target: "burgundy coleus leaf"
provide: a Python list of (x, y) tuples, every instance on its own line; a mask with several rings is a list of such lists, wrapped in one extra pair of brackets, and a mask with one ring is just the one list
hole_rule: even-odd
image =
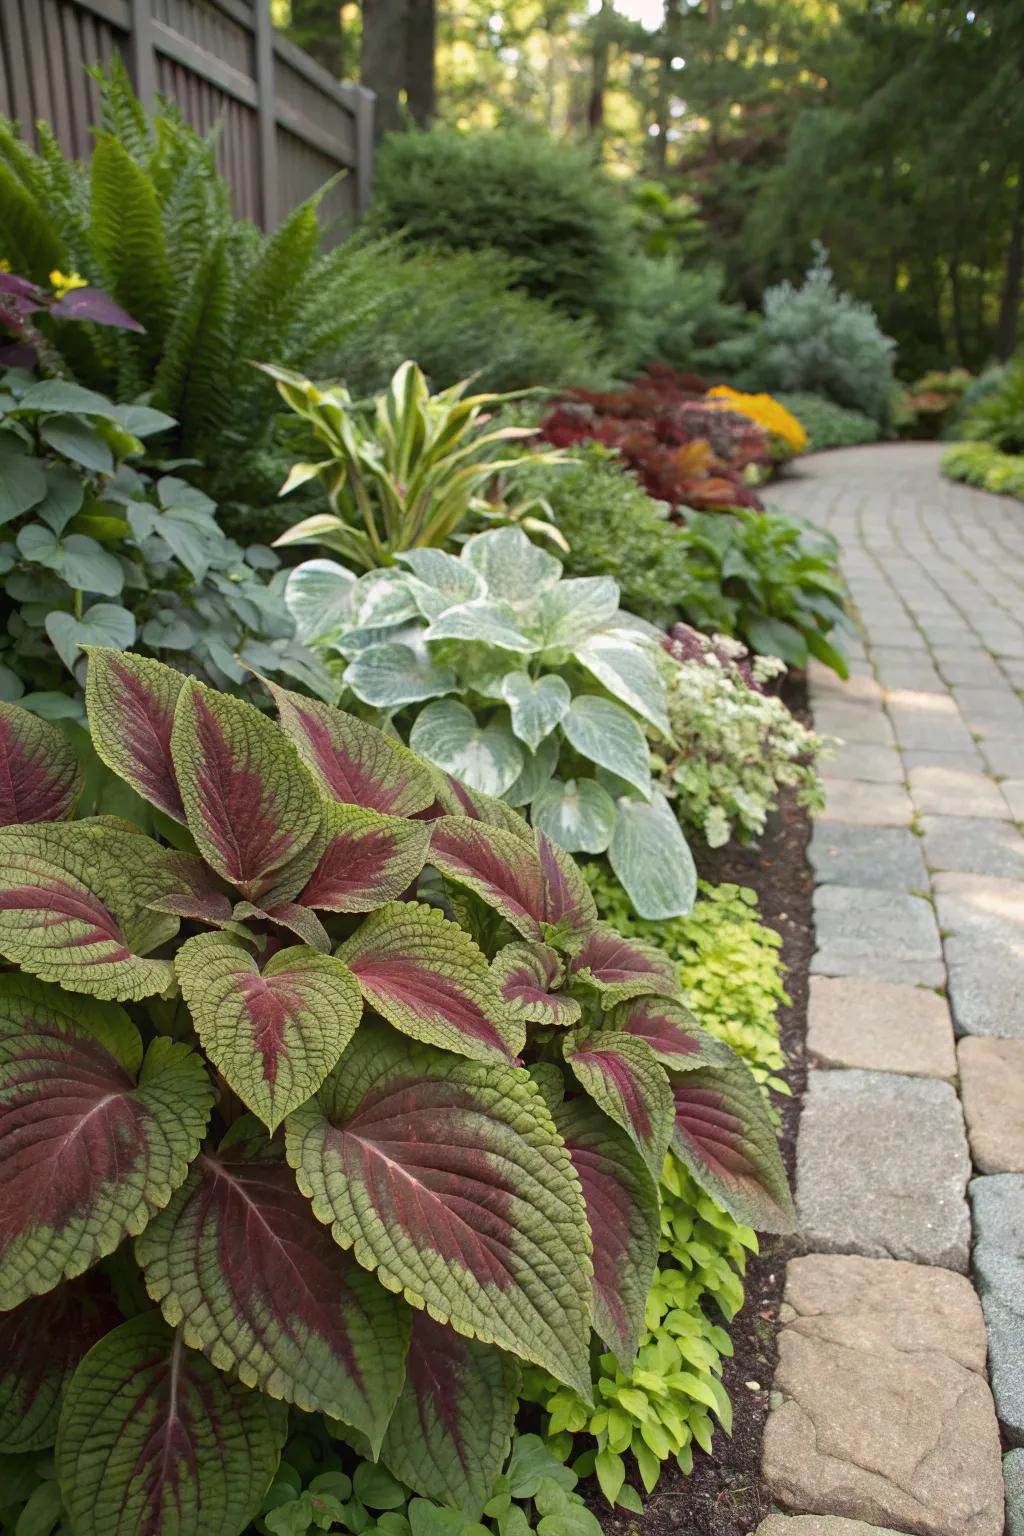
[(69, 291), (65, 296), (50, 305), (50, 314), (59, 319), (87, 321), (104, 326), (141, 333), (145, 332), (145, 327), (137, 321), (110, 296), (102, 290), (87, 286)]
[(595, 900), (579, 865), (573, 857), (541, 831), (536, 831), (536, 845), (544, 882), (544, 921), (547, 926), (549, 939), (567, 947), (577, 947), (579, 938), (594, 928), (597, 922), (597, 912)]
[(492, 963), (491, 969), (503, 999), (515, 1016), (526, 1021), (564, 1027), (573, 1025), (581, 1017), (581, 1004), (572, 997), (558, 995), (555, 989), (563, 982), (565, 973), (563, 963), (555, 950), (545, 944), (512, 943), (500, 950)]
[(396, 1477), (420, 1495), (454, 1507), (488, 1501), (510, 1447), (521, 1374), (515, 1358), (491, 1345), (467, 1338), (421, 1311), (414, 1313), (404, 1387), (388, 1426), (380, 1457)]
[(634, 938), (625, 938), (609, 925), (598, 924), (588, 933), (570, 959), (570, 973), (576, 980), (590, 984), (598, 990), (601, 1006), (606, 1009), (635, 996), (652, 993), (671, 996), (678, 991), (678, 979), (675, 962), (664, 951)]
[(324, 808), (319, 858), (313, 871), (297, 899), (303, 906), (336, 912), (368, 912), (406, 892), (421, 873), (431, 840), (431, 824), (403, 819), (355, 806), (327, 803)]
[(289, 932), (303, 943), (325, 955), (329, 954), (332, 946), (330, 938), (315, 912), (294, 902), (287, 902), (268, 910), (247, 902), (239, 902), (234, 906), (232, 916), (237, 922), (243, 923), (251, 919), (268, 923)]
[(438, 770), (435, 783), (436, 799), (433, 814), (468, 818), (510, 833), (521, 842), (533, 846), (533, 832), (524, 818), (504, 801), (468, 787), (450, 773)]
[(664, 1066), (683, 1071), (710, 1064), (734, 1065), (736, 1057), (729, 1047), (698, 1025), (691, 1011), (677, 999), (658, 996), (647, 996), (633, 999), (618, 1006), (606, 1018), (608, 1028), (626, 1033), (644, 1041)]
[(474, 1061), (410, 1042), (381, 1023), (365, 1023), (317, 1097), (291, 1115), (286, 1126), (287, 1157), (319, 1220), (330, 1224), (334, 1239), (392, 1290), (402, 1290), (411, 1304), (460, 1332), (497, 1345), (539, 1365), (589, 1399), (591, 1387), (588, 1345), (591, 1313), (589, 1239), (580, 1191), (567, 1153), (540, 1096), (523, 1072), (510, 1066)]
[(168, 960), (147, 957), (177, 933), (178, 918), (153, 910), (153, 903), (174, 888), (179, 877), (174, 855), (124, 823), (103, 817), (77, 822), (44, 823), (0, 829), (0, 954), (34, 976), (95, 997), (135, 1001), (165, 990), (173, 983), (173, 967)]
[(88, 658), (86, 702), (93, 743), (100, 758), (142, 797), (179, 822), (186, 821), (172, 758), (171, 741), (176, 704), (185, 680), (182, 674), (155, 660), (120, 651), (93, 646), (85, 648)]
[(543, 871), (535, 849), (507, 830), (462, 816), (445, 816), (433, 823), (429, 860), (445, 877), (471, 890), (503, 917), (526, 939), (539, 942), (543, 937), (542, 923), (546, 912)]
[(261, 969), (255, 957), (232, 936), (210, 933), (191, 937), (176, 954), (176, 973), (204, 1050), (243, 1102), (274, 1132), (289, 1112), (310, 1097), (320, 1086), (355, 1032), (362, 1013), (362, 1001), (356, 980), (343, 962), (303, 945), (277, 951)]
[(236, 1371), (244, 1384), (295, 1404), (306, 1412), (323, 1412), (365, 1433), (376, 1455), (402, 1385), (410, 1322), (408, 1308), (339, 1248), (299, 1190), (282, 1151), (250, 1116), (235, 1123), (217, 1151), (202, 1153), (181, 1188), (135, 1244), (150, 1295), (160, 1302), (167, 1322), (182, 1328), (187, 1344), (204, 1352), (219, 1368)]
[[(304, 884), (316, 862), (315, 839), (321, 825), (321, 797), (294, 746), (272, 721), (251, 705), (187, 679), (179, 695), (172, 734), (172, 756), (188, 825), (199, 851), (212, 868), (254, 902), (273, 888), (276, 902), (291, 899)], [(281, 888), (281, 875), (287, 869), (291, 890)]]
[(565, 1040), (563, 1050), (565, 1058), (580, 1085), (606, 1115), (624, 1130), (638, 1149), (656, 1181), (660, 1176), (673, 1128), (673, 1098), (669, 1079), (648, 1045), (631, 1035), (612, 1031), (601, 1031), (589, 1037), (574, 1033)]
[(152, 910), (170, 914), (209, 926), (221, 928), (231, 925), (233, 914), (233, 903), (206, 865), (197, 857), (174, 849), (166, 853), (164, 857), (171, 889), (157, 897), (149, 905)]
[(657, 1185), (644, 1161), (624, 1132), (586, 1098), (577, 1098), (556, 1108), (554, 1117), (581, 1183), (594, 1249), (593, 1301), (595, 1330), (615, 1354), (622, 1369), (628, 1372), (644, 1329), (645, 1307), (657, 1260), (660, 1235), (660, 1207)]
[(144, 1058), (138, 1031), (120, 1007), (66, 994), (21, 974), (0, 976), (0, 1309), (8, 1309), (81, 1273), (116, 1248), (126, 1235), (137, 1235), (183, 1181), (204, 1133), (212, 1101), (211, 1085), (200, 1059), (186, 1046), (161, 1036), (152, 1042)]
[(372, 725), (320, 701), (313, 700), (264, 680), (278, 708), (280, 723), (326, 795), (339, 802), (364, 807), (395, 816), (410, 817), (432, 805), (437, 785), (433, 771), (413, 752)]
[(236, 1536), (258, 1512), (277, 1467), (288, 1429), (287, 1407), (225, 1375), (185, 1342), (182, 1331), (171, 1331), (154, 1308), (109, 1332), (86, 1356), (67, 1390), (56, 1451), (57, 1474), (70, 1524), (78, 1536)]
[(751, 1072), (738, 1057), (731, 1066), (704, 1066), (674, 1076), (672, 1091), (674, 1103), (673, 1152), (707, 1193), (737, 1220), (761, 1231), (785, 1233), (795, 1231), (795, 1213), (775, 1130), (763, 1096)]
[(486, 959), (469, 935), (437, 909), (417, 902), (391, 902), (368, 917), (336, 953), (354, 973), (366, 1002), (405, 1035), (481, 1061), (511, 1062), (523, 1047), (525, 1036), (523, 1022), (510, 1016)]
[(82, 790), (84, 777), (75, 752), (60, 727), (15, 705), (0, 701), (0, 826), (64, 820), (71, 815)]
[(12, 1310), (0, 1314), (0, 1454), (13, 1455), (47, 1448), (55, 1442), (63, 1393), (86, 1351), (121, 1320), (108, 1288), (96, 1272), (59, 1286), (46, 1295), (28, 1298)]

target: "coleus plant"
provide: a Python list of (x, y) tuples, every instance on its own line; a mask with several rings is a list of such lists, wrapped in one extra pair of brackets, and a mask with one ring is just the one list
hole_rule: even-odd
[(474, 535), (456, 557), (439, 550), (411, 549), (397, 555), (401, 566), (359, 576), (333, 561), (312, 560), (294, 569), (285, 596), (302, 640), (329, 656), (344, 658), (343, 682), (357, 700), (397, 719), (414, 749), (473, 788), (529, 810), (533, 825), (569, 852), (607, 853), (613, 868), (641, 916), (655, 919), (680, 915), (692, 907), (697, 880), (691, 854), (668, 802), (653, 782), (646, 731), (670, 743), (660, 632), (619, 607), (619, 585), (609, 577), (563, 579), (563, 563), (514, 527)]
[(272, 687), (280, 722), (146, 657), (92, 648), (86, 696), (95, 749), (110, 769), (153, 806), (167, 835), (159, 841), (116, 817), (72, 819), (81, 775), (58, 727), (9, 704), (0, 711), (0, 1229), (0, 1453), (50, 1446), (74, 1536), (235, 1536), (254, 1515), (274, 1475), (291, 1406), (320, 1414), (422, 1496), (458, 1505), (486, 1500), (509, 1447), (521, 1361), (538, 1365), (589, 1400), (592, 1330), (625, 1362), (635, 1350), (659, 1243), (657, 1177), (669, 1145), (707, 1191), (744, 1222), (788, 1230), (792, 1208), (772, 1128), (749, 1069), (698, 1026), (676, 998), (674, 969), (661, 954), (599, 923), (588, 887), (572, 859), (508, 808), (449, 779), (373, 727), (324, 704)]

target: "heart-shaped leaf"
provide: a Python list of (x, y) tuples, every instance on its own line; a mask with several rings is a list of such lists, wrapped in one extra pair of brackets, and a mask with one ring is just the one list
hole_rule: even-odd
[(521, 614), (523, 626), (534, 640), (536, 649), (571, 649), (593, 631), (609, 623), (619, 609), (619, 587), (609, 576), (560, 580), (554, 587), (538, 596)]
[(418, 877), (424, 865), (431, 837), (431, 824), (385, 815), (352, 805), (328, 804), (324, 809), (320, 859), (297, 900), (308, 907), (337, 912), (367, 912), (402, 895)]
[(225, 1376), (166, 1325), (155, 1310), (141, 1314), (105, 1336), (86, 1356), (69, 1388), (61, 1418), (56, 1455), (58, 1478), (75, 1536), (170, 1536), (236, 1536), (259, 1511), (289, 1429), (287, 1407)]
[(736, 1220), (763, 1231), (786, 1233), (795, 1230), (795, 1214), (776, 1134), (763, 1096), (750, 1070), (737, 1058), (732, 1068), (702, 1067), (674, 1075), (673, 1090), (675, 1122), (672, 1149), (697, 1182)]
[(56, 1439), (62, 1397), (83, 1355), (121, 1320), (107, 1288), (94, 1272), (37, 1297), (31, 1297), (10, 1311), (0, 1314), (0, 1454), (15, 1455), (50, 1447)]
[(453, 607), (485, 597), (487, 593), (484, 581), (468, 562), (437, 549), (425, 548), (402, 552), (397, 557), (413, 574), (415, 580), (406, 584), (406, 590), (412, 591), (420, 612), (430, 621)]
[(457, 679), (452, 671), (431, 661), (424, 647), (417, 649), (410, 645), (397, 642), (370, 645), (354, 658), (346, 668), (343, 680), (358, 698), (381, 709), (394, 710), (404, 705), (438, 697), (453, 691), (457, 685)]
[(507, 1066), (465, 1060), (430, 1047), (414, 1046), (385, 1027), (366, 1024), (314, 1101), (288, 1117), (287, 1157), (319, 1220), (330, 1224), (335, 1239), (392, 1290), (403, 1289), (408, 1300), (439, 1321), (533, 1361), (589, 1399), (590, 1259), (582, 1197), (567, 1153), (543, 1103), (524, 1073)]
[(672, 1089), (666, 1073), (648, 1046), (634, 1036), (610, 1031), (602, 1031), (590, 1037), (567, 1037), (563, 1048), (566, 1060), (580, 1084), (601, 1110), (625, 1131), (639, 1151), (655, 1181), (659, 1178), (673, 1128), (673, 1104)]
[(41, 422), (38, 427), (40, 438), (59, 454), (95, 473), (111, 476), (114, 469), (113, 455), (106, 441), (94, 427), (72, 415), (51, 415)]
[(520, 1372), (515, 1359), (491, 1345), (467, 1338), (432, 1319), (425, 1311), (414, 1312), (405, 1384), (389, 1424), (380, 1457), (395, 1476), (421, 1496), (458, 1508), (466, 1503), (482, 1505), (490, 1496), (509, 1450), (520, 1383)]
[(81, 620), (64, 611), (52, 611), (45, 619), (46, 632), (65, 665), (72, 671), (83, 649), (88, 646), (105, 647), (120, 651), (127, 649), (135, 641), (136, 631), (135, 620), (128, 610), (116, 604), (98, 603), (91, 606)]
[(523, 766), (517, 778), (503, 796), (508, 804), (515, 807), (526, 807), (531, 803), (553, 776), (559, 757), (561, 742), (554, 732), (540, 743), (535, 753), (525, 750)]
[(139, 1233), (185, 1178), (205, 1130), (212, 1101), (211, 1086), (200, 1059), (186, 1045), (158, 1036), (143, 1057), (139, 1033), (120, 1007), (68, 996), (25, 976), (0, 976), (0, 1307), (6, 1310), (79, 1274), (118, 1246), (125, 1236)]
[(439, 818), (432, 827), (430, 862), (447, 878), (475, 892), (527, 939), (540, 940), (546, 913), (543, 871), (535, 850), (512, 832), (461, 816)]
[(0, 826), (61, 820), (71, 815), (83, 787), (83, 774), (69, 739), (60, 728), (13, 704), (0, 702)]
[(90, 645), (88, 652), (86, 703), (94, 746), (102, 760), (140, 795), (179, 822), (185, 818), (172, 760), (171, 741), (175, 708), (184, 680), (182, 674), (155, 660)]
[(649, 752), (643, 731), (635, 718), (614, 702), (597, 696), (584, 695), (574, 700), (562, 723), (562, 729), (568, 741), (583, 757), (611, 771), (647, 797), (651, 791)]
[(521, 1051), (525, 1033), (521, 1023), (510, 1019), (486, 960), (469, 935), (456, 924), (448, 921), (438, 909), (414, 902), (392, 902), (374, 912), (336, 952), (354, 974), (366, 1002), (405, 1035), (478, 1060), (508, 1062)]
[(697, 874), (691, 852), (670, 805), (660, 790), (654, 790), (649, 805), (625, 795), (618, 800), (616, 821), (609, 850), (609, 862), (639, 915), (648, 919), (660, 920), (688, 914), (696, 897)]
[(520, 528), (507, 527), (472, 536), (464, 545), (460, 560), (482, 577), (489, 597), (518, 607), (530, 603), (541, 594), (549, 592), (559, 581), (564, 567), (558, 559), (532, 542)]
[(274, 1132), (288, 1113), (315, 1093), (354, 1034), (362, 1013), (362, 999), (352, 974), (341, 961), (302, 945), (277, 951), (261, 970), (250, 952), (228, 936), (208, 932), (189, 939), (178, 952), (175, 963), (178, 980), (205, 1051), (241, 1099)]
[(186, 1342), (209, 1356), (221, 1369), (235, 1370), (245, 1385), (343, 1421), (367, 1436), (376, 1453), (402, 1384), (409, 1331), (408, 1309), (339, 1249), (298, 1188), (280, 1147), (270, 1143), (255, 1122), (245, 1117), (234, 1126), (217, 1152), (204, 1152), (168, 1206), (137, 1241), (136, 1251), (150, 1295), (160, 1302), (167, 1322), (182, 1327)]
[(603, 787), (593, 779), (581, 778), (565, 782), (554, 778), (539, 792), (531, 808), (531, 817), (534, 825), (569, 852), (601, 853), (607, 849), (615, 827), (616, 815), (615, 802)]
[(535, 650), (534, 642), (518, 628), (514, 612), (505, 605), (486, 599), (477, 599), (448, 609), (430, 623), (424, 634), (425, 641), (460, 640), (525, 655)]
[(540, 744), (563, 720), (572, 702), (571, 692), (565, 680), (556, 674), (547, 674), (534, 681), (526, 673), (510, 672), (502, 679), (501, 688), (502, 696), (509, 707), (513, 732), (534, 754)]
[(46, 494), (47, 483), (42, 464), (30, 455), (24, 443), (12, 433), (4, 431), (0, 433), (0, 525), (7, 523), (40, 503)]
[(444, 699), (428, 705), (417, 717), (410, 734), (410, 744), (414, 750), (477, 790), (492, 796), (501, 796), (515, 781), (523, 767), (524, 755), (509, 726), (499, 720), (481, 726), (472, 712), (460, 701)]
[(289, 574), (284, 595), (285, 604), (295, 623), (297, 637), (303, 644), (322, 644), (330, 642), (349, 621), (355, 577), (351, 571), (336, 562), (325, 559), (316, 559), (301, 563)]
[(575, 648), (574, 655), (593, 676), (611, 693), (667, 737), (671, 735), (665, 700), (665, 692), (652, 646), (631, 639), (621, 631), (591, 634)]
[(492, 963), (492, 971), (503, 999), (516, 1016), (526, 1021), (566, 1027), (576, 1023), (581, 1015), (581, 1004), (573, 997), (556, 995), (553, 991), (564, 979), (564, 966), (556, 951), (544, 944), (512, 943), (500, 950)]
[(630, 998), (651, 993), (672, 997), (679, 988), (675, 963), (665, 952), (640, 940), (625, 937), (609, 925), (595, 925), (572, 956), (570, 968), (574, 976), (598, 989), (602, 1006), (607, 1009)]

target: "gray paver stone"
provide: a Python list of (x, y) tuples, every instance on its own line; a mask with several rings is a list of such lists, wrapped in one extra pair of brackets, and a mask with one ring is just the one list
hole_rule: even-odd
[(912, 819), (914, 807), (906, 790), (899, 784), (874, 783), (836, 777), (826, 771), (823, 777), (827, 801), (819, 819), (826, 821), (836, 821), (868, 827), (888, 826), (895, 827), (908, 827)]
[(1024, 1447), (1024, 1175), (1004, 1174), (979, 1177), (970, 1184), (970, 1195), (975, 1227), (974, 1274), (982, 1302), (988, 1337), (989, 1372), (999, 1421), (1010, 1444)]
[(926, 989), (865, 978), (811, 976), (809, 993), (807, 1049), (822, 1065), (952, 1079), (957, 1069), (952, 1024), (945, 999)]
[(809, 858), (819, 883), (901, 891), (928, 889), (928, 881), (920, 839), (906, 828), (866, 827), (841, 821), (819, 820), (814, 826), (808, 850)]
[(1003, 1468), (1006, 1503), (1006, 1536), (1024, 1536), (1024, 1450), (1018, 1448), (1008, 1452), (1003, 1460)]
[(822, 769), (836, 778), (871, 782), (881, 784), (902, 784), (905, 774), (903, 762), (895, 748), (875, 745), (842, 744), (831, 755), (822, 760)]
[(981, 771), (968, 771), (958, 768), (937, 765), (910, 767), (908, 771), (911, 798), (917, 810), (923, 814), (956, 815), (1012, 820), (1009, 807), (999, 785)]
[(1024, 1038), (1024, 990), (1021, 973), (1021, 959), (1024, 948), (1024, 883), (970, 874), (945, 873), (936, 876), (933, 883), (939, 924), (946, 936), (944, 943), (949, 994), (957, 1033)]
[(996, 819), (965, 816), (929, 816), (922, 817), (924, 853), (928, 866), (934, 869), (1024, 880), (1024, 838), (1011, 822)]
[(994, 777), (1012, 780), (1019, 778), (1024, 771), (1024, 742), (1010, 739), (990, 739), (982, 740), (979, 747), (989, 771)]
[(1024, 777), (1009, 777), (1001, 782), (999, 787), (1009, 807), (1012, 818), (1016, 821), (1024, 823)]
[(938, 932), (930, 903), (919, 897), (892, 892), (824, 884), (814, 892), (814, 909), (818, 948), (810, 966), (814, 974), (866, 976), (929, 986), (941, 985), (945, 978)]
[(899, 1536), (898, 1532), (866, 1523), (828, 1515), (793, 1515), (773, 1514), (758, 1526), (754, 1536)]
[(891, 723), (881, 704), (839, 701), (814, 705), (814, 729), (823, 734), (838, 737), (849, 743), (894, 745), (895, 739)]
[(983, 1174), (1007, 1173), (1024, 1174), (1024, 1039), (1003, 1039), (992, 1037), (966, 1036), (960, 1040), (957, 1051), (960, 1077), (960, 1092), (974, 1164)]
[(970, 1228), (965, 1192), (971, 1169), (960, 1106), (951, 1085), (934, 1079), (852, 1069), (812, 1072), (799, 1128), (797, 1152), (797, 1211), (805, 1246), (827, 1252), (905, 1259), (967, 1272)]
[(998, 1431), (985, 1372), (985, 1337), (979, 1302), (967, 1278), (946, 1271), (891, 1261), (815, 1254), (788, 1264), (775, 1391), (782, 1400), (769, 1414), (764, 1437), (763, 1471), (776, 1500), (794, 1510), (839, 1515), (918, 1536), (1003, 1536), (1004, 1496)]

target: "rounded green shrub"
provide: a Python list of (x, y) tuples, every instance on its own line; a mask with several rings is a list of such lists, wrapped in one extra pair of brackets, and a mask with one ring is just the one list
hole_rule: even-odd
[(879, 426), (869, 415), (837, 405), (823, 396), (804, 391), (778, 393), (776, 399), (800, 421), (808, 435), (807, 452), (811, 453), (833, 448), (858, 445), (877, 441), (880, 436)]

